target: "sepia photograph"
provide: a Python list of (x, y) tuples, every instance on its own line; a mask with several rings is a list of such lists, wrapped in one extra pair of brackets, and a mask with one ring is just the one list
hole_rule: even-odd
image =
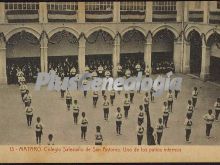
[[(2, 155), (18, 154), (22, 152), (63, 152), (79, 153), (81, 145), (82, 151), (99, 152), (125, 152), (130, 152), (129, 146), (133, 146), (131, 151), (150, 152), (181, 152), (181, 147), (205, 147), (219, 148), (220, 142), (220, 1), (134, 1), (130, 0), (122, 1), (54, 1), (0, 1), (0, 131), (0, 146), (6, 146), (6, 152), (0, 152), (0, 161), (9, 161)], [(157, 151), (148, 149), (152, 146), (158, 147)], [(33, 162), (40, 162), (36, 159), (24, 159)], [(213, 156), (213, 162), (218, 156)], [(176, 149), (171, 147), (176, 145)]]

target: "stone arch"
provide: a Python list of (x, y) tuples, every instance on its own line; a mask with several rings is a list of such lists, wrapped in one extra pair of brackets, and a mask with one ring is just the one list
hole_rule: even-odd
[(54, 34), (58, 33), (56, 32), (66, 31), (72, 34), (77, 38), (79, 37), (79, 32), (74, 29), (67, 27), (60, 27), (56, 28), (52, 30), (48, 33), (48, 37), (51, 38)]
[(193, 30), (197, 31), (200, 35), (201, 37), (201, 33), (202, 34), (200, 29), (199, 28), (195, 26), (192, 26), (188, 28), (185, 33), (186, 35), (187, 40), (191, 31), (192, 33)]
[[(212, 36), (215, 35), (220, 35), (220, 31), (216, 30), (216, 31), (211, 30), (207, 32), (206, 35), (206, 40), (208, 45), (209, 43), (209, 42)], [(210, 46), (209, 44), (208, 46)]]
[(160, 26), (152, 30), (153, 37), (154, 36), (160, 31), (164, 29), (168, 29), (169, 30), (174, 34), (175, 38), (177, 38), (179, 34), (178, 35), (178, 31), (174, 28), (168, 25), (164, 25)]
[(6, 41), (7, 41), (14, 35), (20, 32), (25, 31), (33, 35), (38, 39), (40, 38), (40, 33), (33, 29), (28, 27), (19, 27), (21, 28), (17, 28), (12, 30), (5, 34)]
[(88, 30), (85, 34), (85, 35), (87, 38), (92, 34), (97, 31), (102, 30), (106, 32), (113, 38), (115, 37), (115, 32), (113, 32), (110, 28), (102, 26), (99, 26)]
[(128, 27), (121, 32), (121, 36), (123, 37), (127, 32), (135, 29), (136, 30), (143, 34), (144, 38), (146, 36), (146, 32), (143, 28), (136, 26), (130, 26), (132, 27)]

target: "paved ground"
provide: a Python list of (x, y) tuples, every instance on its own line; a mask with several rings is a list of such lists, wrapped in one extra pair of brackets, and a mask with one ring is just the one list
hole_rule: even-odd
[[(95, 125), (101, 125), (104, 138), (103, 144), (122, 145), (136, 145), (136, 130), (138, 107), (143, 101), (143, 93), (139, 94), (135, 94), (134, 103), (131, 107), (128, 120), (123, 120), (122, 131), (122, 136), (116, 136), (115, 127), (115, 114), (117, 105), (122, 107), (122, 103), (124, 94), (116, 95), (116, 100), (115, 105), (110, 108), (109, 122), (104, 121), (103, 116), (102, 103), (103, 98), (99, 97), (97, 109), (94, 109), (92, 105), (91, 91), (85, 99), (80, 91), (72, 92), (73, 98), (77, 98), (80, 105), (80, 112), (85, 111), (89, 122), (87, 137), (88, 141), (84, 142), (81, 142), (80, 135), (80, 125), (73, 125), (73, 121), (72, 112), (66, 110), (65, 100), (60, 98), (60, 93), (47, 91), (45, 87), (38, 91), (34, 91), (34, 84), (28, 84), (33, 98), (34, 116), (34, 124), (36, 121), (36, 117), (40, 116), (45, 127), (42, 141), (42, 145), (47, 143), (47, 136), (49, 133), (53, 133), (55, 137), (55, 144), (68, 144), (72, 145), (76, 144), (85, 145), (94, 144)], [(165, 129), (162, 139), (162, 144), (167, 145), (220, 145), (220, 122), (215, 122), (211, 133), (214, 138), (208, 139), (205, 136), (205, 123), (201, 117), (211, 108), (213, 109), (213, 105), (220, 93), (220, 87), (185, 75), (179, 75), (183, 77), (183, 81), (182, 90), (178, 98), (174, 103), (174, 113), (171, 114), (168, 124), (169, 128)], [(0, 87), (0, 114), (1, 118), (0, 123), (0, 145), (35, 144), (35, 135), (34, 128), (27, 128), (24, 106), (21, 101), (19, 89), (17, 85), (6, 85)], [(193, 118), (193, 126), (191, 138), (192, 142), (191, 144), (185, 143), (185, 132), (183, 124), (184, 122), (186, 111), (187, 101), (191, 96), (191, 91), (194, 86), (199, 87), (199, 94), (198, 103)], [(165, 99), (167, 93), (165, 92), (163, 96), (155, 99), (155, 103), (151, 103), (150, 109), (152, 124), (155, 124), (157, 120), (162, 114), (161, 109), (162, 103)], [(143, 144), (146, 144), (146, 134), (143, 140)], [(144, 126), (146, 126), (146, 122), (145, 120)]]

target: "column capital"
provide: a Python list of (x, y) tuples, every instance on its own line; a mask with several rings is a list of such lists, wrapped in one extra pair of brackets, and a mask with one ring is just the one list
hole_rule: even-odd
[(173, 42), (176, 44), (182, 44), (183, 42), (181, 37), (177, 39)]
[(0, 33), (0, 49), (6, 49), (6, 40), (4, 34), (5, 33)]
[(40, 38), (40, 42), (41, 48), (47, 48), (48, 42), (49, 39), (47, 34), (46, 31), (42, 31)]
[(117, 33), (114, 39), (114, 45), (119, 45), (120, 47), (121, 38), (119, 33)]
[(148, 31), (148, 32), (145, 38), (145, 44), (152, 44), (153, 40), (153, 36), (151, 35), (153, 35), (151, 31)]
[(85, 48), (86, 44), (86, 41), (85, 36), (81, 36), (79, 39), (79, 42), (78, 47), (81, 48)]

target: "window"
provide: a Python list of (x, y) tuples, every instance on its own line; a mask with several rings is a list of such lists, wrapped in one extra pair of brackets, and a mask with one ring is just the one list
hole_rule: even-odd
[(120, 10), (123, 11), (145, 11), (146, 9), (146, 1), (128, 1), (126, 2), (120, 2)]
[(176, 2), (174, 1), (153, 1), (153, 11), (176, 11)]
[(38, 10), (39, 8), (39, 3), (37, 2), (6, 2), (5, 5), (5, 9), (8, 10)]
[(104, 11), (109, 10), (109, 11), (113, 9), (113, 2), (109, 2), (103, 1), (97, 2), (97, 1), (95, 2), (87, 2), (85, 3), (85, 7), (86, 11)]
[(52, 10), (67, 11), (73, 11), (78, 10), (78, 3), (76, 2), (48, 2), (47, 4), (47, 8), (48, 10)]
[(220, 1), (217, 1), (217, 9), (220, 9)]

